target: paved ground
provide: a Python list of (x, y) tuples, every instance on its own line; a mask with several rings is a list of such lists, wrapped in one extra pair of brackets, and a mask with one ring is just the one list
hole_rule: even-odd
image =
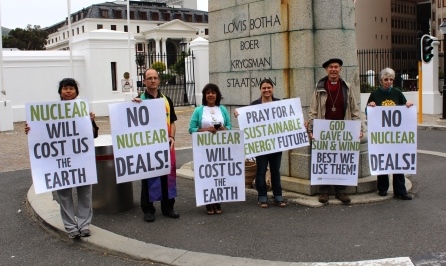
[[(352, 261), (383, 258), (406, 257), (400, 260), (393, 259), (393, 265), (435, 265), (428, 262), (438, 262), (444, 254), (446, 242), (443, 236), (446, 210), (442, 191), (446, 184), (443, 177), (445, 158), (440, 156), (446, 147), (441, 140), (445, 133), (437, 130), (430, 130), (437, 120), (437, 116), (424, 116), (425, 124), (419, 127), (419, 149), (432, 151), (419, 153), (419, 174), (412, 176), (414, 201), (408, 202), (390, 199), (385, 202), (350, 206), (332, 205), (322, 208), (310, 208), (294, 203), (284, 209), (277, 208), (259, 209), (256, 205), (255, 193), (248, 194), (246, 203), (225, 203), (222, 216), (205, 216), (203, 208), (195, 207), (193, 183), (190, 179), (178, 179), (179, 195), (176, 206), (182, 216), (179, 220), (168, 219), (158, 214), (156, 222), (152, 224), (144, 223), (139, 208), (139, 182), (134, 182), (134, 209), (115, 215), (95, 213), (93, 235), (89, 240), (76, 243), (107, 253), (117, 252), (120, 256), (141, 259), (151, 259), (165, 264), (214, 265), (242, 264), (247, 265), (269, 264), (288, 265), (293, 261)], [(14, 132), (0, 132), (0, 144), (2, 148), (0, 169), (1, 175), (17, 182), (16, 176), (29, 179), (21, 183), (19, 193), (24, 193), (31, 182), (28, 170), (15, 172), (14, 170), (29, 168), (26, 137), (23, 133), (24, 123), (16, 123)], [(60, 238), (66, 240), (66, 234), (57, 230), (61, 225), (60, 217), (57, 217), (58, 207), (52, 200), (50, 192), (42, 200), (31, 197), (31, 202), (43, 208), (48, 216), (42, 215), (49, 222), (55, 223), (53, 228)], [(177, 147), (182, 161), (187, 162), (191, 155), (186, 147), (190, 147), (191, 138), (187, 132), (188, 124), (177, 123)], [(181, 108), (177, 111), (181, 121), (188, 121), (193, 108)], [(107, 118), (97, 118), (101, 133), (109, 133)], [(120, 265), (105, 255), (104, 264)], [(11, 193), (6, 187), (15, 185), (3, 184), (2, 196)], [(117, 233), (113, 238), (104, 229)], [(127, 259), (124, 264), (135, 264)], [(67, 245), (62, 243), (61, 252)], [(12, 254), (7, 247), (3, 249)], [(208, 254), (217, 254), (223, 256), (213, 256)], [(4, 203), (8, 197), (2, 197)], [(45, 207), (52, 208), (51, 212)]]

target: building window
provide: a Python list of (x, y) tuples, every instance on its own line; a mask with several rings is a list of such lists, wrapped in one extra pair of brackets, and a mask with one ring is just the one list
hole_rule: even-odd
[(74, 29), (72, 29), (72, 36), (74, 36)]
[[(446, 0), (443, 0), (443, 7), (445, 7), (446, 5)], [(440, 1), (441, 0), (439, 0), (439, 1)]]
[(142, 11), (139, 12), (140, 18), (142, 20), (147, 20), (147, 12), (140, 12)]
[(111, 70), (112, 86), (112, 91), (117, 91), (117, 75), (116, 66), (116, 62), (111, 62)]
[(196, 18), (196, 22), (198, 23), (202, 23), (203, 21), (203, 16), (201, 15), (197, 15)]
[(192, 15), (190, 14), (186, 14), (186, 21), (188, 22), (192, 22)]
[(143, 43), (137, 43), (137, 51), (139, 52), (143, 52)]
[(128, 32), (128, 26), (126, 25), (124, 25), (124, 32)]
[(82, 26), (82, 33), (86, 32), (84, 30), (84, 26)]
[(205, 35), (209, 35), (209, 31), (208, 28), (205, 28)]
[(163, 16), (165, 21), (170, 21), (170, 13), (164, 13)]
[(137, 26), (137, 33), (140, 33), (140, 28), (141, 27)]
[(77, 28), (77, 35), (79, 35), (79, 28)]
[(182, 18), (182, 17), (181, 13), (176, 13), (174, 16), (175, 19), (177, 19), (181, 20)]
[(103, 29), (103, 25), (101, 24), (97, 24), (97, 29)]
[(151, 12), (151, 19), (154, 20), (159, 20), (159, 13), (153, 12)]
[(116, 25), (111, 25), (111, 30), (117, 31), (116, 30)]
[(122, 19), (122, 11), (120, 10), (113, 10), (113, 15), (115, 19)]
[(103, 18), (108, 18), (108, 10), (102, 9), (100, 11), (102, 19)]
[(63, 33), (63, 39), (65, 39), (65, 33)]
[(130, 11), (130, 19), (135, 19), (135, 12), (134, 11)]

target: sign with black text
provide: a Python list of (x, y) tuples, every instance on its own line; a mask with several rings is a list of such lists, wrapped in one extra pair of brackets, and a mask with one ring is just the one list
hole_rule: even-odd
[(245, 158), (243, 152), (243, 143), (242, 132), (238, 130), (226, 130), (222, 131), (218, 131), (214, 134), (209, 132), (192, 133), (193, 143), (193, 153), (194, 173), (196, 201), (197, 206), (214, 203), (224, 202), (245, 201)]
[(360, 140), (361, 120), (331, 120), (315, 119), (314, 122), (311, 161), (311, 185), (336, 185), (357, 186), (358, 181)]
[(367, 107), (368, 129), (368, 146), (370, 170), (372, 175), (387, 174), (391, 174), (395, 173), (402, 174), (416, 174), (417, 154), (417, 119), (416, 121), (417, 109), (415, 106), (408, 108), (405, 106), (378, 106), (374, 107)]
[(109, 109), (113, 149), (117, 183), (121, 183), (161, 176), (169, 174), (171, 170), (169, 137), (167, 128), (166, 111), (165, 103), (164, 99), (153, 99), (139, 103), (132, 102), (109, 104)]
[(300, 98), (290, 99), (248, 106), (236, 109), (239, 114), (238, 119), (240, 129), (244, 131), (244, 153), (246, 157), (251, 157), (303, 147), (309, 145), (309, 141), (306, 129), (304, 126), (304, 121)]
[(26, 115), (27, 123), (30, 128), (28, 135), (28, 144), (33, 182), (36, 194), (68, 188), (93, 184), (97, 183), (95, 152), (93, 131), (87, 102), (77, 99), (76, 100), (52, 102), (34, 103), (26, 103)]

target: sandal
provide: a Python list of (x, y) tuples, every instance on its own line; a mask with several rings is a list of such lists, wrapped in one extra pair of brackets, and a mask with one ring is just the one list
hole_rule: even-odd
[(279, 207), (283, 207), (282, 208), (287, 206), (287, 204), (283, 201), (274, 201), (274, 204)]
[(214, 214), (214, 210), (212, 204), (207, 204), (209, 205), (206, 205), (207, 214), (209, 215), (213, 215)]
[(261, 208), (268, 208), (268, 206), (267, 202), (258, 202), (258, 206)]
[(214, 212), (217, 214), (221, 214), (222, 212), (221, 206), (220, 203), (216, 203), (212, 206), (214, 207)]

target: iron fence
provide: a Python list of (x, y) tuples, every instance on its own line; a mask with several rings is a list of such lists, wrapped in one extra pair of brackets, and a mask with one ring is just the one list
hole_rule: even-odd
[(181, 106), (196, 105), (195, 98), (194, 64), (193, 63), (193, 54), (189, 55), (185, 53), (175, 54), (155, 54), (137, 53), (135, 60), (138, 71), (138, 93), (142, 93), (145, 89), (143, 81), (144, 77), (144, 71), (149, 68), (155, 69), (158, 71), (160, 80), (159, 91), (170, 98), (173, 102), (174, 106)]
[(361, 92), (370, 92), (379, 87), (379, 75), (381, 70), (387, 67), (389, 67), (395, 70), (396, 74), (394, 82), (394, 86), (404, 91), (417, 91), (418, 87), (417, 78), (418, 72), (417, 49), (371, 49), (369, 50), (358, 50), (357, 54), (360, 74), (360, 88)]

